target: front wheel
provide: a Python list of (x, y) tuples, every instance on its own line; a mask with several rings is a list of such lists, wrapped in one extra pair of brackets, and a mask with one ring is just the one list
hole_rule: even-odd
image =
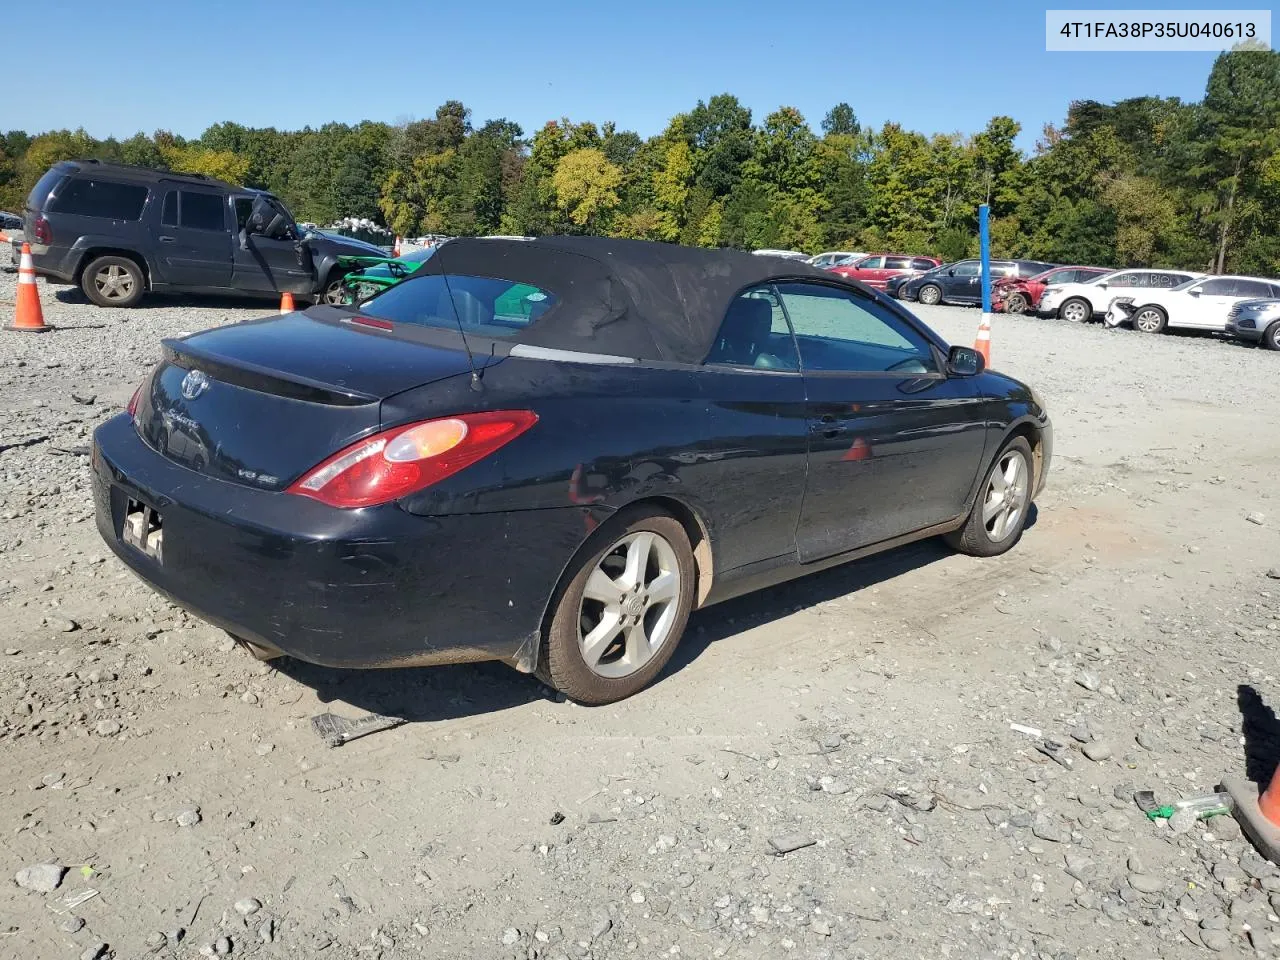
[(1060, 307), (1059, 318), (1075, 323), (1083, 323), (1092, 319), (1093, 311), (1091, 304), (1087, 301), (1079, 297), (1069, 299)]
[(1030, 510), (1033, 484), (1032, 451), (1026, 439), (1019, 436), (1009, 441), (996, 458), (983, 482), (970, 514), (962, 528), (946, 536), (947, 542), (954, 548), (971, 556), (990, 557), (1004, 553), (1015, 545), (1022, 535)]
[(918, 299), (921, 304), (928, 305), (938, 305), (942, 299), (940, 287), (934, 284), (927, 284), (922, 286), (918, 294)]
[(1132, 319), (1132, 325), (1135, 330), (1145, 333), (1158, 333), (1163, 331), (1167, 322), (1167, 316), (1162, 308), (1155, 306), (1144, 306), (1135, 312)]
[(344, 286), (344, 273), (331, 274), (319, 299), (320, 303), (337, 306), (346, 303), (348, 294)]
[(1280, 351), (1280, 321), (1276, 321), (1270, 325), (1263, 335), (1262, 342), (1263, 346), (1269, 349)]
[(543, 681), (581, 704), (604, 705), (629, 697), (647, 686), (663, 668), (679, 643), (693, 605), (696, 567), (690, 543), (682, 525), (672, 517), (656, 510), (638, 509), (616, 517), (598, 531), (595, 548), (588, 547), (575, 561), (572, 575), (558, 598), (539, 661), (538, 674)]
[(1027, 311), (1029, 304), (1027, 297), (1021, 293), (1013, 293), (1005, 300), (1005, 311), (1011, 314), (1023, 314)]

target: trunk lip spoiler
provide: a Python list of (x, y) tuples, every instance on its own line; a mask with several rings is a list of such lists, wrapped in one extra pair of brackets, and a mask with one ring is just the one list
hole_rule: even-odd
[(217, 380), (261, 392), (271, 392), (284, 397), (332, 406), (357, 406), (378, 403), (384, 398), (361, 391), (339, 387), (306, 377), (267, 367), (248, 361), (228, 358), (198, 346), (191, 341), (166, 338), (161, 341), (165, 361), (184, 370), (198, 366)]

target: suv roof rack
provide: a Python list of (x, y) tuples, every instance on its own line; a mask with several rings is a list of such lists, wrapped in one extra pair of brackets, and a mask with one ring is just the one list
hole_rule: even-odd
[(85, 158), (66, 162), (100, 167), (150, 177), (161, 180), (180, 180), (197, 181), (225, 186), (231, 189), (242, 189), (234, 185), (202, 173), (172, 171), (138, 165), (126, 164), (94, 158)]

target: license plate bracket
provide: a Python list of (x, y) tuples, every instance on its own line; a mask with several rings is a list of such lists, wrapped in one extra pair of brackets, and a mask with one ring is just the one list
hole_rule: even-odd
[(163, 563), (163, 546), (164, 536), (163, 521), (160, 512), (141, 501), (129, 498), (126, 503), (126, 509), (121, 532), (122, 541), (158, 562)]

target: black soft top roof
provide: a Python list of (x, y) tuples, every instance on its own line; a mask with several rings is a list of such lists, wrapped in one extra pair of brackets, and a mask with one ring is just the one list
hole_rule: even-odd
[(746, 287), (783, 278), (833, 280), (832, 274), (807, 264), (728, 250), (709, 250), (648, 241), (565, 236), (526, 240), (462, 238), (447, 242), (405, 282), (424, 275), (453, 274), (492, 277), (535, 285), (556, 295), (560, 302), (516, 337), (519, 342), (545, 347), (669, 362), (700, 363), (707, 356), (732, 299)]

